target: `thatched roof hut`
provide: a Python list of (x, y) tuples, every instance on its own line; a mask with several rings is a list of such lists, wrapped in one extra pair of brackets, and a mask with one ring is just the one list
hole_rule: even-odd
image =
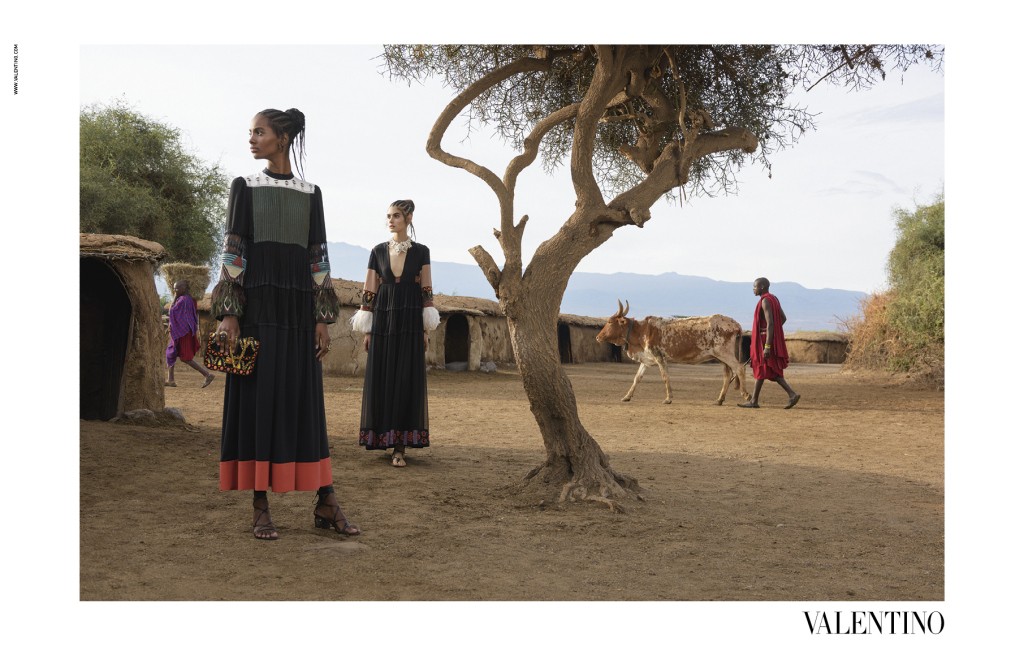
[(80, 416), (84, 419), (111, 419), (131, 410), (144, 409), (159, 412), (164, 410), (164, 369), (163, 352), (167, 343), (161, 320), (161, 309), (153, 278), (157, 263), (167, 254), (160, 244), (128, 236), (82, 233), (80, 237)]
[[(790, 363), (811, 363), (840, 364), (845, 361), (849, 345), (849, 336), (845, 333), (814, 331), (797, 331), (784, 334)], [(745, 331), (741, 347), (741, 361), (746, 362), (749, 358), (751, 335), (749, 331)]]
[[(434, 303), (440, 314), (440, 324), (430, 337), (426, 358), (429, 367), (474, 371), (492, 366), (515, 364), (507, 321), (497, 302), (483, 298), (435, 294)], [(338, 321), (329, 328), (333, 347), (323, 363), (324, 373), (338, 375), (360, 375), (365, 369), (366, 354), (363, 348), (363, 335), (352, 331), (348, 321), (359, 307), (362, 284), (356, 281), (332, 278), (342, 309)], [(612, 361), (618, 353), (617, 347), (596, 342), (596, 336), (605, 323), (605, 319), (563, 314), (559, 318), (557, 333), (561, 358), (564, 363)], [(200, 316), (200, 332), (203, 339), (217, 327), (210, 314), (210, 296), (206, 295), (202, 300), (198, 300)]]
[(849, 336), (843, 333), (833, 332), (819, 332), (798, 331), (786, 334), (786, 343), (791, 363), (811, 363), (840, 364), (845, 361), (849, 345)]
[(558, 339), (560, 358), (563, 363), (603, 362), (612, 361), (621, 361), (621, 347), (606, 343), (600, 343), (595, 339), (598, 333), (606, 323), (606, 318), (601, 318), (568, 314), (560, 314), (558, 322)]

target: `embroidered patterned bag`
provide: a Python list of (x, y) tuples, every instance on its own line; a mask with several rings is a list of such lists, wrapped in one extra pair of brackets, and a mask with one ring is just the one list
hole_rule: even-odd
[(243, 337), (238, 339), (238, 352), (224, 351), (218, 341), (216, 332), (210, 334), (204, 353), (204, 365), (210, 369), (243, 376), (248, 376), (253, 373), (259, 347), (259, 341), (252, 337)]

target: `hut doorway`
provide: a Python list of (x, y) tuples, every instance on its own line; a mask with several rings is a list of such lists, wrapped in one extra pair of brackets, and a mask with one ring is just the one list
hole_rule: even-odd
[(444, 360), (446, 368), (454, 370), (467, 370), (469, 362), (469, 350), (470, 346), (469, 325), (466, 315), (458, 314), (453, 314), (447, 320), (445, 328), (445, 355)]
[(80, 418), (109, 420), (118, 414), (122, 380), (132, 315), (132, 307), (127, 293), (118, 275), (106, 262), (92, 258), (82, 258), (80, 262)]
[(559, 323), (557, 330), (558, 343), (560, 359), (561, 363), (573, 363), (572, 347), (569, 326), (563, 323)]

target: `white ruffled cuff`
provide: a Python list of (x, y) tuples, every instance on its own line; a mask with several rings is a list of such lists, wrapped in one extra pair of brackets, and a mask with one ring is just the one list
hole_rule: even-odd
[(438, 327), (440, 320), (439, 312), (434, 306), (423, 307), (423, 325), (425, 330), (432, 331)]
[(372, 331), (373, 317), (372, 311), (366, 311), (359, 308), (349, 321), (353, 331), (364, 333), (369, 333)]

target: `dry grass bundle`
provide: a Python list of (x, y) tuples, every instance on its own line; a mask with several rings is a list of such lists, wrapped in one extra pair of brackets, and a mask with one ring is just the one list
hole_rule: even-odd
[(203, 299), (210, 282), (210, 267), (203, 265), (196, 265), (180, 263), (166, 263), (162, 265), (161, 270), (169, 290), (173, 293), (173, 285), (180, 280), (186, 280), (189, 285), (189, 292), (197, 303)]

